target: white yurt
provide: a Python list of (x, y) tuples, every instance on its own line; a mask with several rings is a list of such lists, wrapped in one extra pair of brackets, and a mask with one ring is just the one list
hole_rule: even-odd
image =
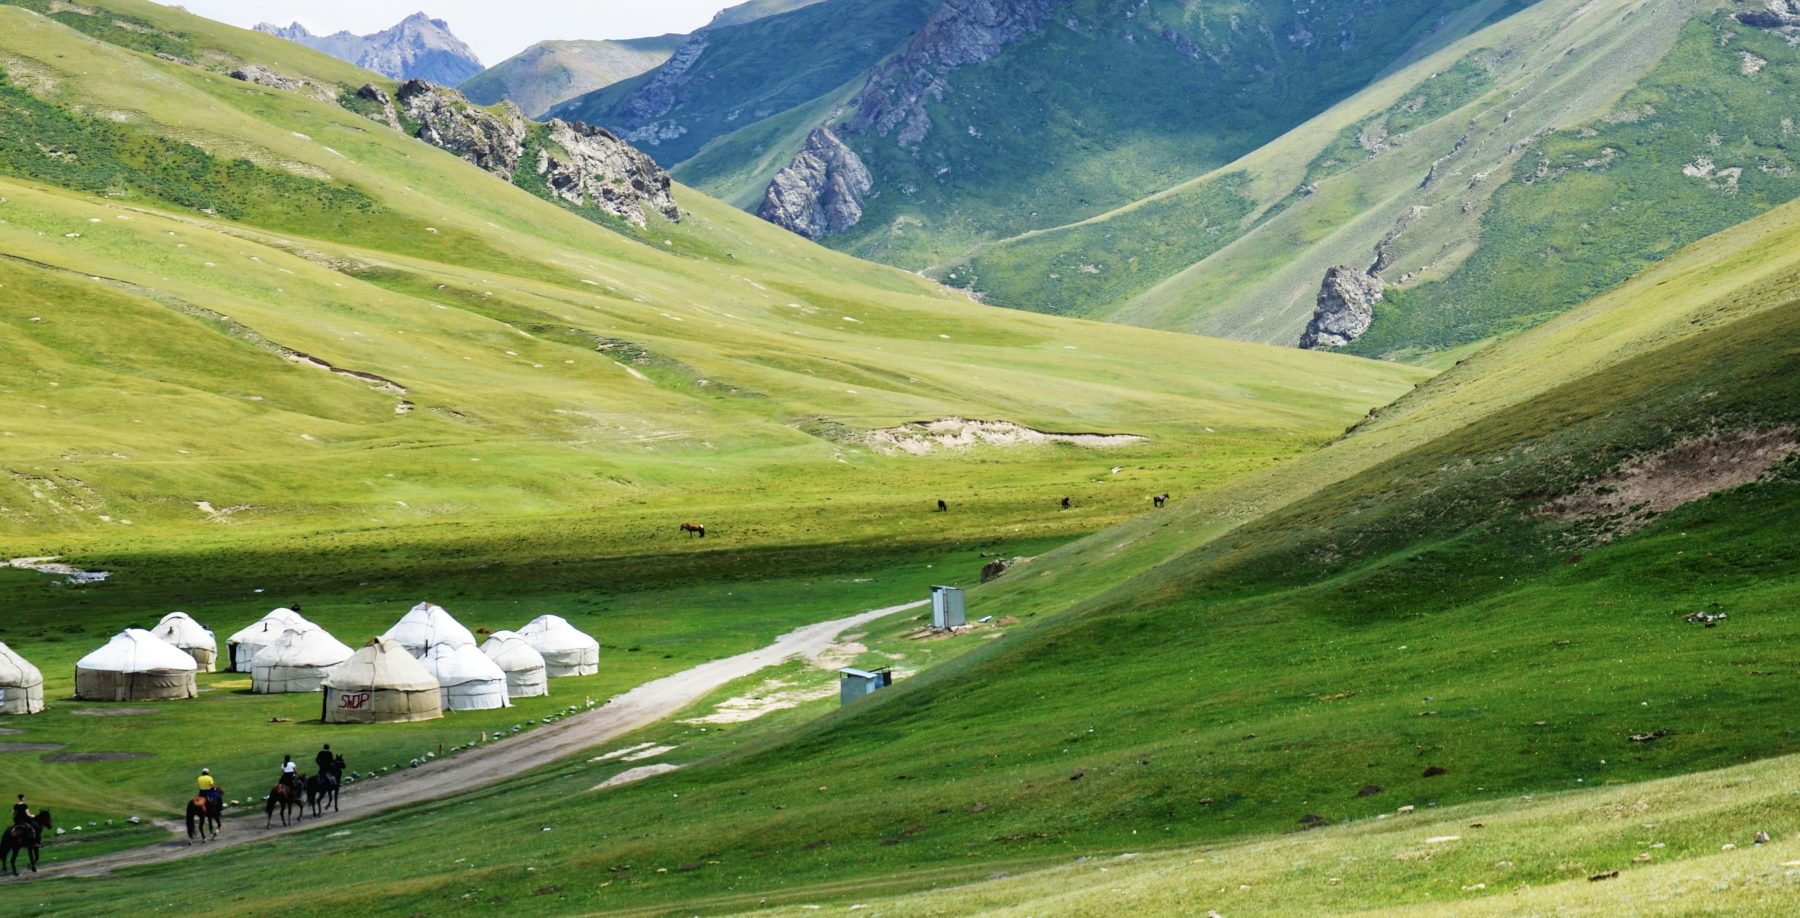
[(0, 641), (0, 714), (27, 715), (39, 713), (44, 710), (44, 682), (41, 671)]
[(422, 602), (414, 607), (381, 637), (395, 641), (408, 649), (415, 657), (423, 658), (430, 649), (441, 644), (473, 647), (476, 643), (474, 635), (442, 608), (432, 603)]
[(434, 675), (442, 691), (442, 707), (446, 710), (480, 710), (501, 708), (509, 705), (506, 673), (473, 644), (454, 645), (446, 642), (433, 645), (420, 662), (426, 670)]
[(277, 608), (256, 622), (233, 635), (228, 640), (230, 671), (249, 673), (256, 654), (280, 637), (286, 630), (311, 624), (298, 613), (286, 608)]
[(252, 663), (252, 691), (259, 694), (300, 693), (318, 691), (330, 669), (350, 659), (355, 652), (321, 628), (308, 626), (288, 630), (258, 653)]
[(329, 723), (394, 723), (435, 719), (442, 716), (442, 691), (437, 679), (402, 646), (390, 640), (380, 639), (360, 648), (346, 661), (330, 670), (323, 683), (322, 721)]
[(548, 674), (551, 678), (590, 675), (597, 673), (600, 646), (596, 639), (576, 629), (563, 618), (553, 615), (544, 615), (532, 621), (517, 633), (544, 657)]
[(142, 629), (128, 629), (114, 637), (108, 644), (79, 660), (76, 667), (76, 697), (85, 700), (110, 701), (139, 701), (189, 699), (197, 697), (196, 675), (197, 665), (192, 657)]
[(503, 630), (492, 634), (481, 646), (481, 652), (505, 672), (509, 698), (518, 698), (548, 695), (546, 661), (520, 634)]
[(214, 633), (201, 625), (184, 612), (173, 612), (163, 618), (151, 632), (160, 639), (194, 657), (199, 672), (208, 673), (216, 671), (217, 643)]

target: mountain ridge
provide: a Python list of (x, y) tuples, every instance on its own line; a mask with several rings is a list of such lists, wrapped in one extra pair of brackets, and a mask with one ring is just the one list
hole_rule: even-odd
[(455, 86), (480, 73), (483, 67), (474, 51), (451, 32), (448, 23), (417, 11), (387, 29), (365, 35), (357, 35), (345, 30), (322, 36), (313, 34), (298, 21), (284, 27), (260, 22), (254, 30), (322, 51), (335, 57), (398, 80), (423, 79), (444, 85)]

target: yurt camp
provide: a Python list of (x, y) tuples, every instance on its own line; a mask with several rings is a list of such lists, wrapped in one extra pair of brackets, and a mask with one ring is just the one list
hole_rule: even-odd
[(398, 642), (417, 658), (423, 658), (430, 649), (441, 644), (473, 647), (476, 643), (474, 635), (442, 608), (432, 603), (422, 602), (415, 606), (381, 637)]
[(435, 719), (442, 716), (441, 689), (437, 679), (401, 645), (388, 639), (379, 639), (356, 651), (348, 660), (332, 669), (323, 682), (322, 721), (329, 723), (394, 723)]
[(256, 622), (228, 638), (230, 671), (245, 673), (250, 673), (255, 656), (265, 647), (271, 644), (289, 629), (312, 624), (298, 613), (286, 608), (279, 608), (272, 611)]
[(509, 705), (506, 673), (472, 643), (459, 645), (440, 643), (433, 645), (420, 662), (435, 678), (441, 689), (444, 710), (480, 710), (501, 708)]
[(599, 644), (596, 639), (576, 629), (563, 618), (553, 615), (544, 615), (532, 621), (517, 633), (544, 657), (548, 674), (551, 678), (590, 675), (598, 672)]
[(318, 691), (330, 669), (350, 659), (355, 652), (319, 627), (304, 627), (289, 630), (257, 654), (252, 663), (252, 692), (259, 694), (300, 693)]
[(44, 682), (41, 671), (0, 641), (0, 715), (27, 715), (40, 713), (44, 708)]
[(214, 633), (201, 625), (184, 612), (173, 612), (163, 618), (152, 631), (155, 636), (174, 647), (187, 653), (195, 660), (199, 672), (206, 673), (214, 672), (216, 667), (217, 643)]
[(500, 631), (492, 634), (481, 646), (481, 651), (505, 673), (509, 698), (519, 698), (548, 695), (546, 664), (544, 658), (522, 637), (513, 631)]
[(196, 673), (197, 665), (192, 657), (142, 629), (128, 629), (115, 636), (109, 643), (78, 661), (76, 668), (76, 695), (79, 699), (97, 701), (143, 701), (189, 699), (197, 697)]

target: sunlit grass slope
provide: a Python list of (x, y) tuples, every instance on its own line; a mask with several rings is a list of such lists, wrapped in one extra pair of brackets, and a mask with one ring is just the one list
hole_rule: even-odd
[[(1466, 360), (1321, 451), (1042, 556), (972, 595), (971, 614), (1013, 615), (1024, 623), (987, 645), (822, 722), (627, 789), (590, 792), (613, 769), (577, 761), (499, 792), (365, 825), (352, 840), (302, 838), (267, 851), (226, 853), (205, 868), (264, 908), (388, 913), (485, 908), (497, 899), (547, 910), (728, 912), (781, 904), (849, 904), (1119, 853), (1233, 844), (1397, 811), (1443, 807), (1522, 838), (1516, 858), (1478, 844), (1431, 849), (1424, 838), (1481, 831), (1382, 823), (1319, 837), (1329, 847), (1367, 836), (1410, 856), (1403, 868), (1276, 867), (1234, 847), (1225, 856), (1254, 875), (1226, 888), (1339, 876), (1346, 900), (1305, 884), (1292, 903), (1394, 906), (1511, 887), (1497, 861), (1510, 858), (1527, 882), (1553, 883), (1634, 864), (1635, 853), (1681, 862), (1765, 828), (1789, 846), (1795, 825), (1770, 818), (1763, 787), (1730, 812), (1682, 803), (1690, 821), (1652, 839), (1636, 815), (1561, 834), (1531, 825), (1569, 823), (1570, 809), (1522, 810), (1494, 800), (1675, 776), (1800, 751), (1787, 702), (1800, 687), (1791, 661), (1800, 562), (1790, 524), (1800, 493), (1791, 456), (1757, 482), (1679, 507), (1635, 533), (1545, 511), (1558, 498), (1601, 486), (1606, 475), (1701, 436), (1796, 427), (1794, 328), (1800, 321), (1800, 210), (1790, 206), (1684, 250), (1613, 292)], [(185, 892), (186, 870), (173, 866), (114, 881), (31, 890), (32, 899), (72, 913), (97, 910), (126, 888), (155, 888), (180, 907), (232, 909)], [(920, 905), (952, 911), (1073, 896), (1067, 870)], [(1171, 877), (1131, 899), (1150, 911), (1218, 872), (1159, 859)], [(473, 826), (519, 843), (475, 858), (417, 843)], [(271, 865), (294, 850), (319, 851), (341, 885), (324, 892)], [(1713, 629), (1683, 619), (1698, 610), (1728, 615)], [(1635, 795), (1569, 805), (1606, 810)], [(1699, 860), (1670, 880), (1704, 874)]]

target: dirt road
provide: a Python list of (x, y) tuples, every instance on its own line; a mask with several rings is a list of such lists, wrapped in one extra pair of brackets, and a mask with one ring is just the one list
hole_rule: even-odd
[[(766, 647), (718, 660), (640, 685), (591, 711), (415, 769), (346, 787), (342, 794), (343, 811), (301, 823), (306, 828), (349, 822), (405, 805), (467, 793), (557, 761), (672, 716), (730, 682), (795, 657), (812, 658), (827, 651), (844, 631), (929, 603), (922, 600), (795, 629)], [(209, 844), (190, 846), (184, 838), (107, 855), (41, 867), (38, 878), (102, 876), (122, 868), (172, 861), (230, 846), (251, 844), (285, 836), (287, 831), (254, 826), (248, 816), (228, 820), (226, 833)]]

